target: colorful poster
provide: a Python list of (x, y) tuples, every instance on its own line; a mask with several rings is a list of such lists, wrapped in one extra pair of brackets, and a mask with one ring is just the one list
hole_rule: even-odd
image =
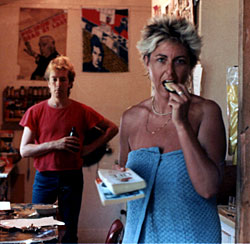
[(83, 47), (83, 59), (82, 72), (128, 72), (128, 9), (90, 9), (82, 8), (82, 25)]
[(170, 0), (168, 4), (165, 8), (165, 12), (164, 14), (171, 16), (179, 16), (183, 17), (187, 19), (191, 22), (193, 23), (194, 22), (194, 18), (193, 7), (194, 7), (193, 0)]
[(59, 9), (46, 9), (24, 8), (20, 8), (19, 35), (18, 62), (20, 68), (20, 72), (17, 79), (34, 80), (44, 80), (43, 76), (47, 66), (51, 59), (55, 58), (58, 55), (66, 55), (66, 47), (67, 25), (67, 14), (65, 10)]

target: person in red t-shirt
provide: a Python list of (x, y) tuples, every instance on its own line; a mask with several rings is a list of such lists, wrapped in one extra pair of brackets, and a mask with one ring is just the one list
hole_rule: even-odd
[[(29, 108), (21, 119), (20, 124), (24, 129), (20, 146), (20, 152), (22, 157), (34, 157), (34, 165), (36, 172), (33, 188), (32, 203), (54, 203), (58, 198), (59, 212), (66, 226), (66, 232), (61, 242), (77, 243), (77, 232), (78, 220), (81, 204), (83, 186), (82, 161), (82, 157), (92, 152), (97, 148), (112, 139), (118, 132), (118, 127), (112, 122), (101, 115), (90, 107), (68, 98), (72, 87), (75, 76), (74, 68), (67, 56), (59, 56), (52, 60), (49, 64), (45, 73), (45, 77), (48, 81), (48, 86), (50, 90), (51, 96), (48, 100), (43, 101)], [(85, 132), (92, 127), (98, 127), (105, 133), (89, 145), (83, 145)], [(69, 136), (71, 129), (74, 125), (79, 136)]]

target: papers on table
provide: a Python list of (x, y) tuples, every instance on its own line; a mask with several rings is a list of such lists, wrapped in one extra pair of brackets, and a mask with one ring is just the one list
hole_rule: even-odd
[(63, 222), (56, 220), (51, 216), (49, 217), (40, 218), (34, 219), (14, 219), (0, 220), (0, 226), (4, 228), (15, 228), (22, 229), (35, 228), (39, 228), (45, 226), (51, 226), (60, 225), (64, 225), (64, 222)]
[(0, 201), (0, 211), (3, 210), (7, 211), (5, 210), (11, 210), (11, 206), (9, 201)]

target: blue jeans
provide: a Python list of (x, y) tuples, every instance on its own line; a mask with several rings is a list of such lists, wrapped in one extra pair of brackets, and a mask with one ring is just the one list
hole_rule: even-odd
[(67, 243), (77, 243), (77, 236), (78, 220), (80, 212), (82, 198), (83, 186), (83, 176), (82, 169), (78, 170), (66, 171), (50, 171), (42, 172), (36, 171), (35, 179), (34, 181), (33, 188), (32, 203), (37, 203), (52, 204), (58, 199), (59, 214), (65, 224), (66, 230), (62, 242)]

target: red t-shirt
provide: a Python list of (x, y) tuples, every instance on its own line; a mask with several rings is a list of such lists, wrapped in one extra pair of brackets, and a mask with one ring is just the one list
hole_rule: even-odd
[[(24, 127), (27, 126), (36, 134), (35, 143), (38, 144), (55, 140), (68, 136), (71, 130), (72, 126), (75, 126), (77, 132), (78, 132), (81, 144), (80, 146), (82, 147), (85, 131), (93, 127), (105, 118), (90, 107), (72, 100), (70, 105), (64, 108), (53, 108), (48, 105), (48, 100), (45, 100), (29, 108), (25, 113), (19, 124)], [(40, 171), (50, 171), (73, 170), (80, 169), (83, 163), (79, 153), (71, 153), (65, 150), (55, 150), (53, 151), (38, 157), (34, 157), (34, 167)]]

